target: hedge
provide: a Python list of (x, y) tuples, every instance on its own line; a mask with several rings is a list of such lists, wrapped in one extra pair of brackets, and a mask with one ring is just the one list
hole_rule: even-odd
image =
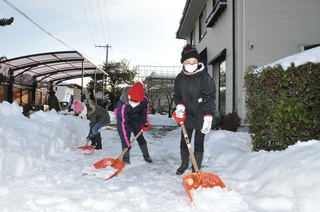
[(253, 151), (265, 150), (269, 151), (276, 150), (283, 150), (299, 141), (306, 141), (314, 139), (320, 140), (320, 63), (307, 63), (296, 67), (292, 64), (287, 70), (283, 69), (281, 65), (266, 68), (259, 72), (254, 70), (247, 72), (245, 76), (246, 102), (248, 108), (247, 117), (249, 121), (252, 134)]

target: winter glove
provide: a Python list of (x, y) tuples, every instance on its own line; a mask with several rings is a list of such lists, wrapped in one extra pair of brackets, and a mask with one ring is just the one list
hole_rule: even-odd
[(212, 120), (213, 119), (212, 116), (204, 116), (204, 120), (203, 127), (202, 126), (201, 132), (204, 134), (206, 134), (211, 130)]
[(144, 123), (146, 124), (142, 124), (140, 127), (140, 128), (142, 131), (146, 131), (150, 129), (152, 125), (149, 123)]
[(183, 104), (178, 104), (175, 111), (176, 113), (176, 117), (180, 119), (182, 119), (184, 117), (185, 107)]
[(94, 134), (93, 133), (89, 133), (88, 137), (87, 135), (87, 140), (92, 140), (90, 139), (94, 138)]

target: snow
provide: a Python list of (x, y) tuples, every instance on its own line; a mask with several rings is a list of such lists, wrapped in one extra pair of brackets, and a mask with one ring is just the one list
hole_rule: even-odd
[[(22, 115), (22, 108), (14, 103), (2, 102), (0, 106), (0, 133), (0, 211), (4, 212), (19, 211), (57, 211), (61, 212), (116, 211), (122, 212), (143, 211), (152, 211), (156, 212), (169, 211), (191, 212), (196, 211), (251, 212), (314, 212), (320, 208), (320, 153), (320, 143), (316, 140), (305, 142), (299, 142), (283, 151), (265, 152), (267, 151), (251, 152), (251, 135), (243, 132), (236, 133), (222, 130), (209, 132), (206, 136), (205, 149), (202, 172), (212, 173), (220, 177), (227, 187), (223, 189), (219, 187), (199, 189), (192, 191), (195, 202), (191, 203), (182, 183), (183, 176), (191, 172), (191, 168), (187, 170), (185, 174), (179, 176), (174, 173), (180, 164), (179, 147), (180, 129), (175, 121), (162, 115), (150, 115), (150, 120), (153, 127), (144, 133), (148, 142), (150, 154), (155, 163), (149, 164), (144, 161), (137, 143), (133, 144), (131, 151), (131, 164), (126, 166), (119, 174), (108, 180), (100, 179), (105, 175), (110, 175), (110, 169), (92, 170), (91, 165), (105, 158), (117, 158), (121, 152), (121, 146), (118, 134), (111, 126), (101, 131), (103, 150), (96, 151), (91, 155), (84, 155), (80, 152), (73, 150), (78, 146), (83, 146), (88, 132), (88, 121), (71, 115), (60, 115), (53, 111), (47, 112), (39, 111), (27, 118)], [(166, 132), (160, 131), (164, 127), (173, 129)], [(88, 175), (83, 175), (83, 171), (93, 171)]]
[(281, 65), (284, 70), (285, 70), (291, 66), (291, 63), (294, 63), (296, 67), (308, 63), (306, 62), (316, 63), (320, 63), (320, 47), (316, 47), (311, 49), (286, 57), (267, 65), (265, 65), (262, 67), (255, 69), (255, 72), (259, 72), (268, 67), (273, 67), (277, 65)]

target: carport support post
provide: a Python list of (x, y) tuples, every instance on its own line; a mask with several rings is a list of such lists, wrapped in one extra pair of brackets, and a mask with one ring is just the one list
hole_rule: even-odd
[(8, 97), (8, 101), (9, 103), (13, 103), (13, 90), (14, 76), (13, 72), (10, 68), (9, 72), (9, 76), (10, 74), (9, 79), (8, 89), (7, 93)]
[(82, 60), (82, 71), (81, 86), (81, 98), (82, 100), (82, 96), (84, 95), (83, 83), (84, 79), (84, 60)]
[[(96, 76), (96, 68), (94, 71), (94, 88), (93, 89), (96, 95), (96, 79), (97, 81)], [(97, 104), (97, 98), (95, 98), (95, 104)]]
[(36, 79), (33, 78), (32, 91), (32, 103), (34, 107), (36, 104), (36, 93), (37, 83)]

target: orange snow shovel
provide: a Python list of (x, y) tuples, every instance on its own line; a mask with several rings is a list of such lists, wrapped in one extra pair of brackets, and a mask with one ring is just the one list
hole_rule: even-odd
[(76, 150), (77, 149), (84, 150), (84, 154), (83, 152), (84, 155), (89, 155), (93, 154), (93, 152), (95, 148), (95, 146), (89, 146), (88, 144), (89, 140), (87, 137), (86, 141), (86, 145), (85, 146), (81, 146), (74, 149)]
[(173, 112), (174, 118), (180, 125), (184, 136), (184, 138), (188, 148), (189, 154), (191, 158), (195, 173), (191, 173), (184, 176), (183, 179), (183, 183), (190, 199), (193, 202), (193, 198), (191, 192), (192, 189), (197, 189), (198, 187), (207, 188), (211, 188), (215, 186), (220, 186), (221, 188), (225, 188), (226, 186), (225, 185), (219, 177), (213, 174), (209, 173), (202, 173), (200, 172), (191, 146), (190, 141), (187, 134), (186, 129), (184, 125), (184, 122), (186, 118), (186, 114), (185, 113), (183, 118), (179, 118), (177, 117), (175, 112)]
[[(118, 158), (114, 159), (112, 158), (106, 158), (99, 161), (93, 164), (92, 166), (97, 169), (102, 169), (107, 167), (108, 166), (112, 167), (113, 168), (117, 170), (109, 177), (104, 180), (107, 180), (113, 177), (119, 173), (124, 168), (126, 164), (124, 161), (120, 160), (123, 156), (129, 149), (130, 148), (125, 148), (121, 153)], [(139, 133), (134, 137), (130, 143), (130, 147), (134, 142), (143, 132), (144, 131), (146, 131), (151, 128), (152, 125), (148, 123), (146, 124), (141, 125)]]

